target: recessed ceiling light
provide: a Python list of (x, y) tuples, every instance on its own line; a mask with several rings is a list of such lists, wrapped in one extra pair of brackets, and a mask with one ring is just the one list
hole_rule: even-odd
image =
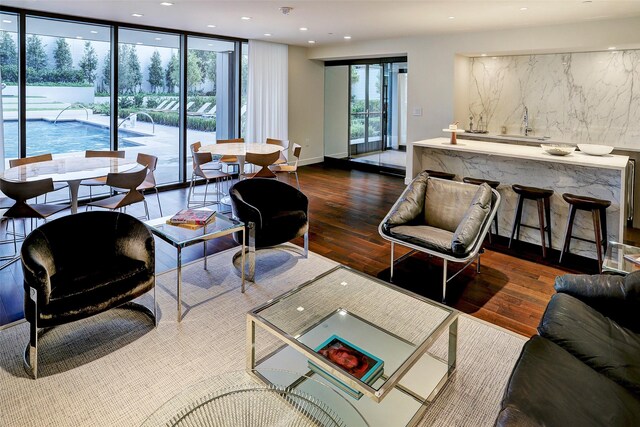
[(302, 31), (306, 31), (309, 29), (306, 27), (300, 27), (299, 30)]
[(498, 58), (495, 56), (493, 57), (491, 58), (495, 60)]
[(10, 20), (5, 19), (1, 21), (4, 23), (5, 23), (9, 24), (13, 22)]
[(488, 54), (484, 53), (480, 55), (483, 57), (486, 57), (487, 55)]
[(309, 40), (308, 43), (311, 44), (315, 44), (315, 41), (313, 40)]
[(451, 19), (455, 19), (455, 16), (449, 16), (448, 19), (453, 20)]
[(143, 15), (144, 14), (136, 13), (132, 13), (131, 16), (136, 17), (142, 17)]
[(174, 4), (175, 3), (167, 2), (161, 2), (160, 5), (165, 6), (173, 6)]
[(590, 0), (585, 0), (581, 2), (584, 4), (589, 4), (593, 2)]
[(207, 45), (211, 47), (215, 45), (213, 43), (209, 43), (209, 44)]
[(243, 20), (247, 21), (252, 19), (251, 17), (247, 16), (243, 16), (242, 15), (241, 20)]
[(610, 46), (612, 47), (608, 47), (608, 50), (614, 50), (617, 48), (614, 46)]
[(76, 39), (83, 39), (83, 37), (81, 36), (76, 36)]
[(216, 28), (216, 25), (212, 24), (208, 24), (207, 27), (210, 28)]
[(136, 45), (143, 45), (143, 43), (141, 42), (136, 42)]
[(92, 30), (89, 32), (92, 34), (98, 34), (98, 31)]
[(526, 7), (521, 7), (520, 9), (521, 11), (525, 11), (529, 9)]
[(343, 39), (350, 40), (351, 38), (351, 36), (347, 35), (343, 37), (345, 38)]
[(269, 37), (271, 36), (271, 33), (264, 33), (264, 36)]
[(163, 39), (159, 37), (156, 37), (155, 39), (156, 41), (160, 41)]

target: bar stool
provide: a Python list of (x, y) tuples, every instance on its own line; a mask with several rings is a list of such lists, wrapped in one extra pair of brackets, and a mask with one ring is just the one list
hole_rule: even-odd
[[(602, 273), (602, 246), (606, 253), (607, 243), (606, 209), (611, 205), (611, 201), (584, 196), (565, 193), (561, 196), (569, 205), (569, 213), (565, 236), (559, 262), (561, 263), (564, 253), (569, 252), (570, 244), (572, 238), (596, 244), (598, 261), (599, 272)], [(595, 237), (595, 241), (573, 236), (572, 231), (576, 210), (591, 211), (592, 215)]]
[[(508, 247), (511, 248), (511, 244), (517, 228), (516, 240), (519, 240), (520, 232), (520, 227), (538, 228), (540, 231), (543, 259), (547, 255), (544, 232), (547, 231), (549, 242), (549, 249), (551, 249), (551, 232), (550, 209), (550, 197), (554, 194), (553, 190), (537, 188), (515, 184), (511, 186), (513, 190), (518, 196), (518, 203)], [(530, 200), (534, 200), (537, 202), (539, 225), (538, 227), (525, 224), (521, 224), (523, 205), (525, 199)], [(546, 218), (546, 227), (545, 224), (545, 216)]]
[(431, 177), (443, 179), (448, 180), (454, 180), (456, 174), (439, 171), (431, 170), (426, 170), (426, 171)]
[[(500, 184), (500, 182), (478, 178), (468, 177), (464, 177), (463, 182), (472, 184), (476, 185), (480, 185), (484, 183), (488, 184), (491, 188), (496, 189)], [(495, 233), (497, 237), (499, 235), (498, 228), (498, 216), (497, 211), (494, 217)], [(489, 242), (492, 243), (491, 233), (489, 233)]]

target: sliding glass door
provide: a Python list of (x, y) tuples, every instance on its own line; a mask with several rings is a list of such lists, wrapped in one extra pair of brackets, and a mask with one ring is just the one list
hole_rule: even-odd
[(350, 92), (351, 90), (349, 129), (349, 155), (352, 156), (381, 151), (384, 147), (383, 134), (383, 113), (382, 104), (383, 69), (381, 64), (364, 64), (362, 65), (352, 65), (350, 75)]

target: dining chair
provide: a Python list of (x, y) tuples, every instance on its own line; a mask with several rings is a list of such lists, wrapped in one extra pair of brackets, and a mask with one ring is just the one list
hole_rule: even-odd
[[(15, 167), (30, 164), (54, 160), (51, 153), (44, 154), (22, 158), (10, 159), (9, 164), (10, 167)], [(65, 188), (68, 188), (68, 184), (61, 182), (54, 182), (54, 192)], [(47, 203), (47, 195), (45, 192), (44, 197), (44, 203)]]
[[(199, 140), (197, 142), (190, 144), (190, 149), (192, 156), (192, 161), (194, 170), (196, 166), (195, 159), (193, 158), (193, 154), (200, 151), (202, 144)], [(211, 160), (208, 164), (200, 165), (201, 169), (217, 170), (221, 170), (221, 165), (219, 162), (213, 161), (213, 155)]]
[[(163, 216), (160, 198), (154, 173), (157, 167), (158, 157), (150, 154), (138, 153), (136, 160), (138, 164), (148, 167), (148, 171), (147, 175), (141, 184), (136, 189), (144, 194), (144, 191), (153, 189), (156, 194), (159, 209), (161, 218)], [(129, 190), (118, 188), (114, 188), (115, 191), (120, 192), (125, 192)]]
[[(99, 157), (114, 158), (125, 158), (125, 151), (121, 150), (115, 151), (104, 150), (106, 151), (98, 150), (85, 150), (85, 158), (95, 158)], [(92, 188), (94, 187), (107, 185), (106, 182), (107, 177), (101, 177), (83, 180), (80, 184), (89, 187), (90, 194), (89, 201), (92, 202)]]
[(276, 164), (269, 167), (271, 171), (277, 174), (280, 173), (295, 174), (298, 189), (300, 190), (300, 186), (297, 171), (298, 164), (302, 146), (294, 143), (293, 148), (293, 157), (295, 158), (295, 162), (293, 164), (289, 163), (285, 164)]
[(273, 164), (286, 164), (288, 161), (288, 152), (289, 142), (288, 140), (284, 140), (269, 138), (267, 138), (266, 141), (267, 144), (278, 145), (284, 148), (280, 153), (278, 160)]
[[(194, 152), (193, 154), (194, 168), (192, 173), (190, 185), (187, 198), (187, 206), (205, 206), (215, 204), (220, 204), (220, 195), (222, 194), (220, 186), (221, 181), (227, 180), (231, 175), (222, 171), (221, 169), (204, 169), (202, 166), (212, 162), (212, 154), (209, 152)], [(201, 200), (192, 200), (192, 196), (195, 195), (194, 186), (197, 178), (201, 178), (205, 179), (205, 187), (204, 198)], [(209, 202), (207, 200), (208, 188), (209, 182), (213, 180), (216, 184), (216, 190), (217, 200)]]
[(122, 193), (103, 199), (88, 203), (87, 207), (99, 207), (112, 210), (121, 210), (132, 204), (140, 202), (144, 202), (145, 214), (146, 218), (149, 219), (149, 212), (145, 197), (138, 189), (148, 175), (149, 167), (145, 166), (137, 171), (129, 172), (119, 172), (109, 173), (106, 178), (106, 185), (122, 191), (123, 189), (127, 193)]
[(20, 181), (10, 181), (0, 177), (0, 191), (15, 202), (2, 214), (5, 219), (12, 220), (14, 253), (17, 254), (17, 236), (15, 228), (15, 220), (19, 219), (23, 219), (23, 229), (26, 236), (26, 219), (41, 219), (46, 222), (47, 218), (65, 209), (69, 208), (69, 205), (61, 204), (28, 204), (27, 200), (32, 199), (50, 192), (54, 190), (53, 180), (50, 178), (40, 180), (19, 182)]
[(256, 178), (260, 177), (265, 178), (276, 178), (275, 173), (270, 170), (269, 166), (273, 165), (278, 160), (281, 153), (279, 152), (268, 153), (264, 154), (260, 153), (255, 153), (247, 152), (245, 158), (246, 162), (259, 166), (262, 168), (257, 172), (247, 177), (250, 178)]
[[(235, 173), (236, 170), (239, 175), (240, 171), (240, 164), (237, 156), (227, 155), (223, 155), (219, 161), (223, 164), (227, 166), (227, 173), (229, 165), (235, 170), (231, 173)], [(239, 143), (245, 143), (244, 138), (236, 138), (234, 139), (220, 139), (216, 141), (216, 144)]]

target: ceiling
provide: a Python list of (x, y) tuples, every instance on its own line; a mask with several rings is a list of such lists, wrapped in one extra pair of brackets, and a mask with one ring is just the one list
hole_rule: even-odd
[[(315, 41), (314, 46), (419, 35), (490, 30), (539, 26), (640, 16), (640, 1), (602, 0), (506, 0), (482, 1), (478, 0), (366, 1), (314, 1), (310, 0), (282, 1), (265, 0), (257, 1), (228, 0), (224, 1), (204, 0), (169, 0), (173, 5), (163, 6), (160, 0), (2, 0), (2, 5), (75, 16), (99, 19), (250, 39), (257, 39), (310, 47), (310, 40)], [(293, 7), (286, 16), (279, 9), (283, 6)], [(252, 18), (242, 21), (242, 16)], [(135, 18), (134, 13), (144, 15)]]

